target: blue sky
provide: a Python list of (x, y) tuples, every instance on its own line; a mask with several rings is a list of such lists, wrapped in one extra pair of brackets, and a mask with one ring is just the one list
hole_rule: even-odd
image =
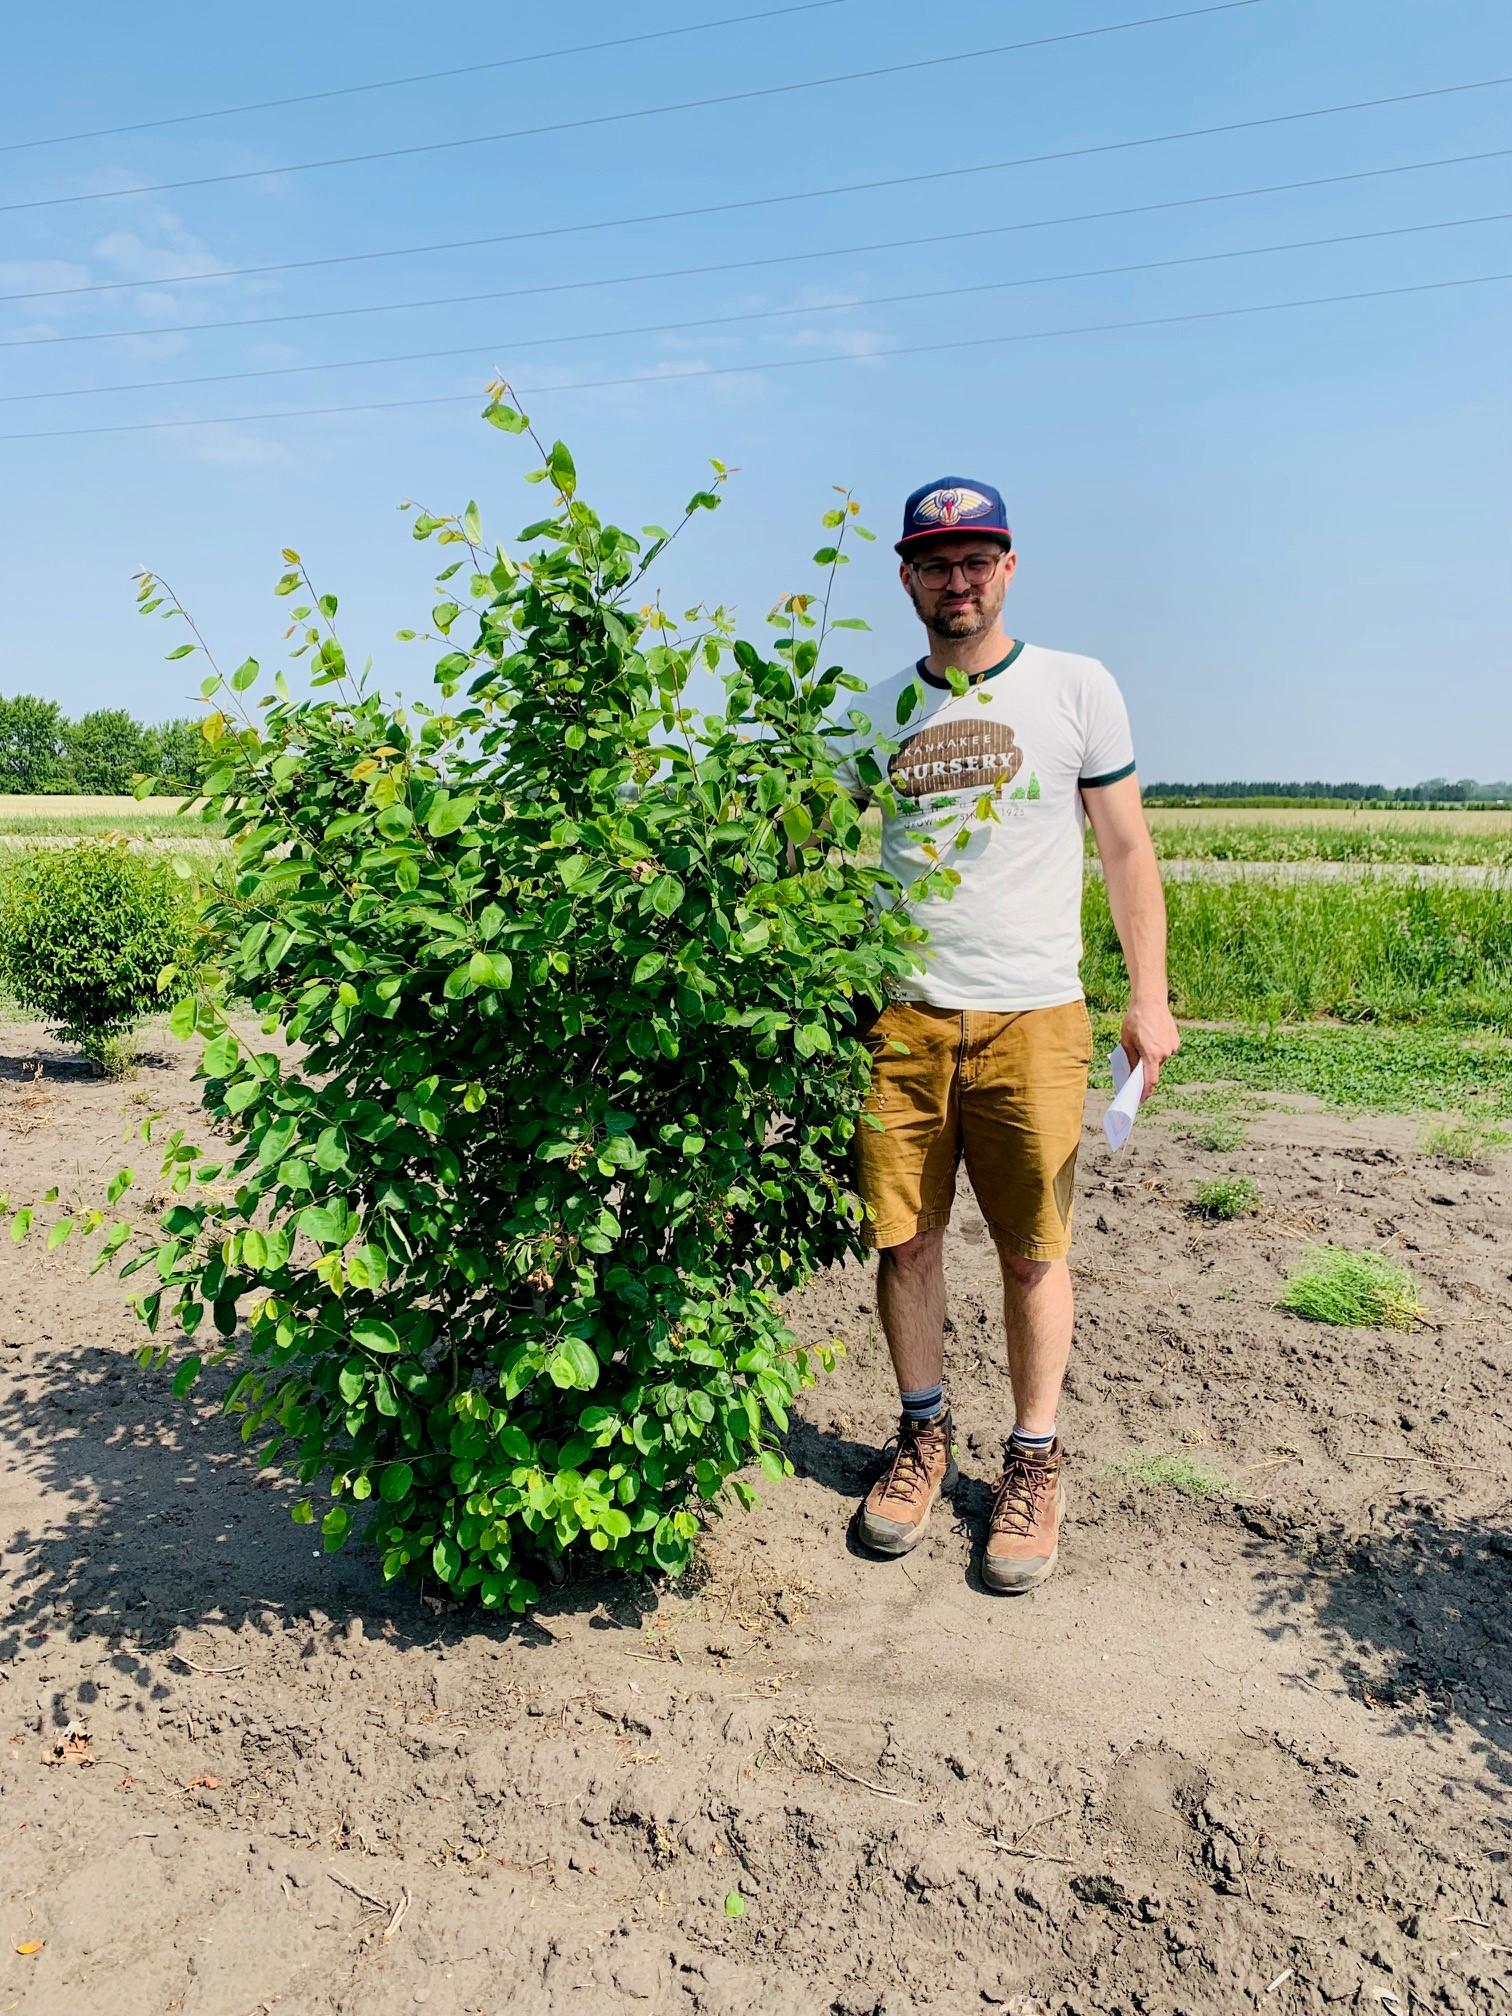
[[(1270, 128), (671, 222), (565, 229), (639, 214), (956, 168), (1512, 74), (1512, 11), (1484, 0), (1265, 0), (1198, 18), (726, 106), (385, 161), (142, 195), (0, 210), (0, 294), (129, 281), (112, 292), (0, 304), (0, 434), (472, 393), (499, 367), (525, 387), (538, 425), (573, 444), (586, 493), (623, 523), (668, 518), (717, 457), (740, 468), (724, 507), (676, 552), (668, 598), (733, 601), (753, 632), (778, 594), (803, 584), (832, 483), (853, 486), (880, 537), (848, 571), (845, 603), (874, 626), (845, 645), (855, 671), (879, 678), (918, 649), (888, 547), (903, 494), (942, 472), (986, 477), (1006, 492), (1021, 555), (1008, 615), (1015, 634), (1103, 657), (1127, 689), (1144, 776), (1413, 778), (1512, 773), (1508, 574), (1509, 282), (1101, 335), (1078, 334), (889, 358), (889, 350), (1512, 272), (1512, 224), (1501, 221), (1183, 267), (965, 293), (1013, 280), (1512, 212), (1512, 156), (1239, 200), (1008, 232), (1004, 226), (1512, 147), (1512, 88), (1488, 89)], [(46, 690), (73, 712), (110, 702), (152, 717), (189, 709), (186, 664), (165, 665), (166, 631), (133, 617), (130, 572), (145, 562), (171, 579), (220, 650), (276, 662), (283, 605), (268, 598), (283, 544), (297, 545), (342, 604), (345, 642), (392, 686), (424, 690), (426, 657), (391, 638), (429, 609), (430, 551), (409, 542), (400, 500), (455, 510), (473, 495), (505, 541), (535, 513), (521, 449), (458, 402), (405, 410), (7, 443), (2, 691)], [(937, 56), (1180, 10), (1184, 0), (960, 0), (938, 13), (890, 0), (847, 0), (781, 18), (324, 102), (4, 153), (0, 202), (14, 205), (569, 120)], [(602, 0), (512, 26), (458, 19), (436, 39), (412, 6), (302, 7), (212, 10), (165, 0), (147, 33), (130, 9), (31, 10), (8, 31), (9, 136), (23, 141), (753, 12), (762, 0), (681, 0), (633, 18)], [(490, 247), (175, 286), (173, 275), (540, 229), (551, 234)], [(203, 323), (514, 290), (515, 298), (211, 331)], [(347, 367), (245, 382), (31, 399), (129, 382), (313, 364)], [(778, 309), (771, 320), (548, 344), (533, 339)], [(718, 274), (601, 284), (627, 275), (805, 252), (829, 256)], [(361, 367), (347, 360), (477, 345), (469, 356)], [(575, 380), (647, 375), (647, 385), (566, 391)], [(736, 366), (740, 374), (653, 382), (671, 373)], [(899, 237), (926, 242), (890, 251), (842, 250)]]

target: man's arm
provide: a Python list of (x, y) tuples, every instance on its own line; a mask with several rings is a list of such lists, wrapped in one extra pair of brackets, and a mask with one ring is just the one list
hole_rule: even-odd
[(1169, 1008), (1166, 960), (1167, 931), (1165, 906), (1157, 861), (1144, 817), (1137, 777), (1130, 775), (1110, 784), (1084, 789), (1083, 796), (1101, 859), (1112, 917), (1118, 934), (1130, 980), (1130, 1000), (1120, 1039), (1131, 1064), (1142, 1059), (1145, 1067), (1144, 1098), (1155, 1090), (1163, 1063), (1179, 1049), (1180, 1037)]

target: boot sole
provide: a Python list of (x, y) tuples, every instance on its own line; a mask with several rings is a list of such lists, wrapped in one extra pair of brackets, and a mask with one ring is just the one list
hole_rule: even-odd
[(935, 1503), (953, 1498), (959, 1483), (959, 1469), (953, 1458), (932, 1504), (916, 1527), (901, 1532), (875, 1536), (868, 1526), (864, 1505), (859, 1511), (856, 1523), (856, 1537), (870, 1551), (885, 1558), (896, 1558), (912, 1550), (919, 1542), (927, 1529)]
[[(1016, 1564), (1006, 1563), (996, 1570), (998, 1575), (1006, 1577), (1011, 1574), (1012, 1579), (995, 1579), (993, 1560), (984, 1551), (981, 1564), (981, 1577), (984, 1587), (992, 1593), (1011, 1595), (1027, 1593), (1042, 1584), (1054, 1571), (1058, 1561), (1059, 1541), (1041, 1566), (1026, 1575), (1014, 1572)], [(1066, 1520), (1066, 1493), (1063, 1482), (1057, 1491), (1057, 1534)]]

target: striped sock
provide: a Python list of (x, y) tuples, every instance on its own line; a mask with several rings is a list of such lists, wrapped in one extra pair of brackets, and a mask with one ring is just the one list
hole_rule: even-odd
[(937, 1381), (932, 1387), (910, 1391), (900, 1391), (900, 1399), (903, 1416), (911, 1422), (924, 1423), (933, 1421), (944, 1412), (943, 1384)]
[(1025, 1454), (1040, 1456), (1047, 1455), (1055, 1444), (1057, 1430), (1054, 1425), (1046, 1433), (1036, 1433), (1024, 1430), (1016, 1421), (1011, 1436), (1011, 1444)]

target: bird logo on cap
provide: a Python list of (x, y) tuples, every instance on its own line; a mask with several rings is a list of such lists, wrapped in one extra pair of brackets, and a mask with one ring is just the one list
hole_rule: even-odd
[(963, 520), (979, 516), (992, 508), (990, 500), (972, 488), (941, 488), (930, 493), (919, 501), (913, 512), (914, 519), (944, 528), (953, 527)]

